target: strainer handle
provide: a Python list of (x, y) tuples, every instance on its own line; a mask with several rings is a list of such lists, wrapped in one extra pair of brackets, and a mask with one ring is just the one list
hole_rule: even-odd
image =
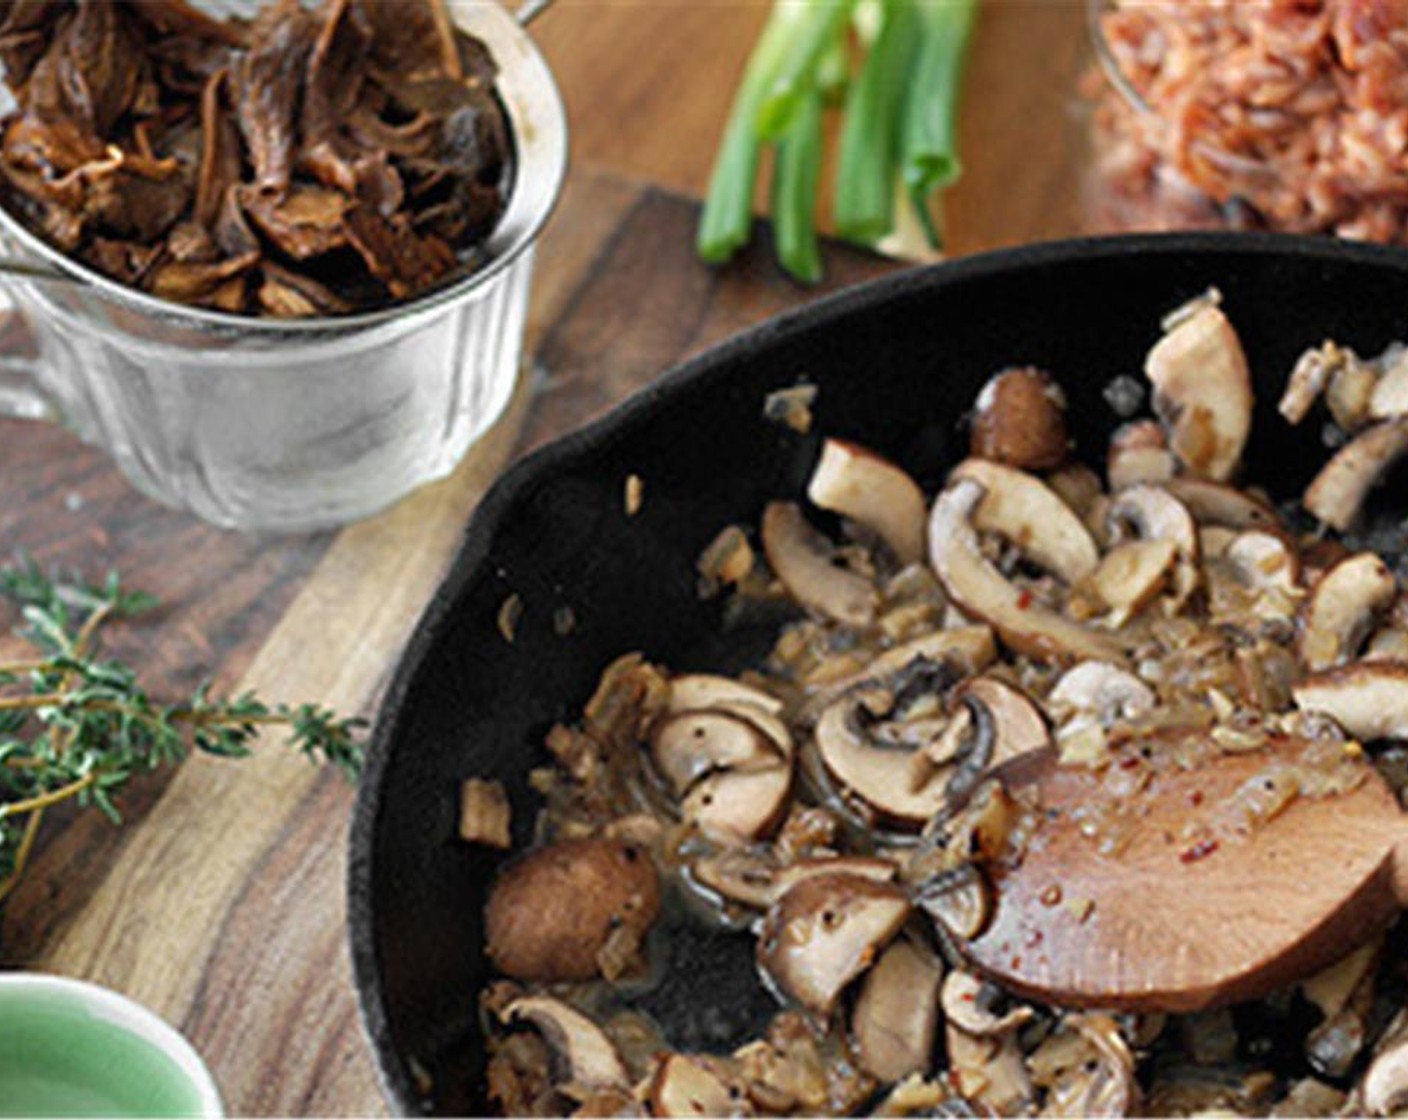
[[(39, 357), (26, 351), (17, 341), (18, 331), (4, 329), (0, 325), (0, 417), (40, 420), (57, 420), (57, 411), (52, 402), (39, 390), (37, 378), (41, 363)], [(25, 322), (23, 312), (11, 302), (8, 307), (3, 306), (4, 297), (0, 295), (0, 324)]]

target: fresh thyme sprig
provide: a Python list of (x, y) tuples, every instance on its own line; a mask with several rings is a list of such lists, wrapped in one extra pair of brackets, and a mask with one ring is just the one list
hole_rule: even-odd
[(252, 740), (267, 726), (284, 727), (289, 743), (311, 759), (332, 765), (353, 781), (363, 764), (362, 719), (344, 719), (315, 704), (268, 704), (249, 692), (229, 699), (213, 698), (205, 684), (183, 703), (161, 704), (146, 694), (133, 667), (95, 654), (102, 626), (153, 608), (157, 601), (147, 594), (125, 590), (115, 572), (99, 587), (74, 576), (47, 575), (32, 559), (23, 558), (13, 566), (0, 568), (0, 596), (17, 606), (24, 623), (19, 632), (36, 651), (32, 658), (0, 664), (0, 903), (9, 895), (21, 877), (46, 809), (67, 800), (98, 809), (116, 824), (121, 821), (115, 798), (131, 777), (179, 762), (193, 749), (219, 757), (247, 757)]

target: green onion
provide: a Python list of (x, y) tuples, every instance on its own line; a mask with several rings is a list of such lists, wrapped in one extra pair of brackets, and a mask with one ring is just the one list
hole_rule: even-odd
[(822, 264), (816, 229), (817, 197), (822, 159), (823, 137), (822, 118), (823, 94), (814, 86), (804, 92), (797, 104), (792, 124), (778, 143), (773, 177), (772, 210), (775, 252), (779, 262), (787, 272), (800, 281), (816, 284), (822, 277)]
[(787, 42), (770, 74), (758, 107), (755, 125), (758, 136), (764, 141), (779, 140), (790, 128), (816, 84), (818, 66), (824, 56), (845, 30), (855, 0), (775, 0), (774, 16), (785, 19), (788, 25)]
[(715, 160), (697, 238), (697, 254), (708, 263), (723, 263), (749, 240), (760, 144), (755, 125), (759, 109), (793, 37), (797, 11), (790, 5), (778, 3), (774, 7), (747, 63)]
[(919, 30), (919, 17), (911, 0), (886, 0), (881, 29), (847, 98), (839, 147), (839, 170), (836, 187), (835, 220), (839, 235), (864, 244), (874, 244), (894, 228), (894, 199), (900, 137), (900, 116)]
[(920, 44), (909, 83), (909, 93), (904, 112), (901, 157), (903, 179), (921, 211), (927, 213), (924, 203), (932, 192), (954, 182), (962, 171), (957, 148), (957, 118), (965, 58), (976, 12), (976, 0), (917, 0), (920, 23)]

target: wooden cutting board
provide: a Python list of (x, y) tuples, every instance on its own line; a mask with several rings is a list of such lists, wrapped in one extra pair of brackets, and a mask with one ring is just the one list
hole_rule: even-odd
[[(317, 699), (347, 713), (371, 713), (410, 631), (437, 584), (481, 495), (510, 460), (615, 404), (683, 356), (816, 295), (779, 275), (764, 242), (722, 273), (705, 269), (691, 255), (697, 206), (678, 197), (603, 173), (577, 169), (538, 255), (528, 335), (529, 368), (505, 417), (453, 475), (378, 517), (336, 533), (292, 538), (222, 532), (147, 501), (131, 490), (101, 454), (54, 427), (0, 420), (0, 556), (24, 548), (44, 563), (100, 576), (113, 567), (163, 600), (159, 612), (114, 629), (108, 649), (142, 667), (155, 696), (177, 695), (212, 677), (220, 691), (255, 689), (272, 701)], [(95, 814), (56, 810), (46, 821), (27, 877), (0, 917), (0, 963), (96, 980), (144, 1002), (185, 1032), (210, 1064), (232, 1115), (381, 1114), (385, 1109), (361, 1030), (351, 985), (344, 930), (345, 848), (353, 791), (270, 741), (244, 763), (192, 758), (175, 772), (138, 780), (121, 803), (127, 824), (117, 829)], [(895, 268), (895, 264), (834, 245), (827, 250), (828, 291)], [(14, 640), (0, 636), (0, 656)]]

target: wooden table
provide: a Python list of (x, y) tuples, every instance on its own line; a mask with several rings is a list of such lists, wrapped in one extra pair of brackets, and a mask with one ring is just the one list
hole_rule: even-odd
[[(563, 0), (535, 29), (558, 73), (573, 121), (574, 165), (566, 195), (539, 254), (528, 335), (531, 369), (503, 420), (450, 479), (425, 489), (383, 515), (335, 534), (295, 537), (245, 536), (218, 531), (134, 495), (103, 456), (50, 426), (0, 421), (0, 552), (25, 547), (42, 561), (99, 575), (114, 566), (163, 599), (162, 610), (113, 632), (111, 651), (141, 664), (156, 695), (178, 694), (210, 676), (222, 690), (253, 688), (273, 699), (318, 699), (343, 711), (374, 713), (380, 690), (479, 498), (508, 460), (612, 404), (680, 357), (814, 295), (781, 279), (763, 246), (720, 273), (703, 268), (691, 258), (696, 207), (680, 196), (701, 192), (735, 76), (766, 8), (763, 3)], [(380, 1114), (386, 1110), (360, 1030), (344, 944), (345, 841), (353, 791), (269, 742), (247, 763), (192, 758), (175, 772), (139, 779), (121, 804), (128, 823), (116, 829), (94, 814), (59, 809), (46, 821), (26, 880), (2, 914), (0, 956), (6, 966), (43, 969), (109, 984), (156, 1009), (186, 1033), (210, 1063), (232, 1114)], [(963, 120), (967, 176), (946, 202), (951, 252), (964, 252), (1075, 232), (1077, 134), (1070, 117), (1083, 30), (1076, 0), (989, 1), (980, 24)], [(831, 246), (825, 291), (897, 267), (867, 253)]]

